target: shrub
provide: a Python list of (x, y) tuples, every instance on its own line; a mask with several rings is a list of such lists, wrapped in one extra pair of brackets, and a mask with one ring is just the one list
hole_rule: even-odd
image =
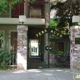
[(0, 53), (0, 67), (6, 67), (8, 64), (9, 66), (9, 63), (16, 57), (12, 54), (14, 53), (9, 53), (2, 51)]
[(57, 51), (57, 54), (61, 55), (64, 54), (62, 51)]
[(55, 51), (51, 51), (51, 54), (63, 55), (65, 53), (61, 51), (53, 50)]

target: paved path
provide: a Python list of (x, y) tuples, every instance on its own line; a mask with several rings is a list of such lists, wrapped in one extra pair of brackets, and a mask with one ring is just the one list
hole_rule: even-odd
[[(0, 80), (75, 80), (73, 78), (73, 74), (76, 73), (80, 73), (80, 70), (76, 70), (78, 71), (74, 70), (73, 71), (69, 69), (29, 69), (31, 70), (23, 71), (22, 70), (20, 71), (15, 70), (17, 71), (0, 71)], [(76, 80), (80, 80), (80, 79), (76, 79)]]

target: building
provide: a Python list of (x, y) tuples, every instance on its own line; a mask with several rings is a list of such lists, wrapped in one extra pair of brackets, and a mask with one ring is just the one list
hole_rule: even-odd
[[(35, 35), (39, 33), (40, 36), (40, 33), (38, 32), (44, 31), (46, 27), (47, 29), (49, 26), (49, 13), (50, 9), (49, 0), (36, 0), (36, 2), (32, 4), (31, 3), (27, 3), (26, 1), (16, 4), (12, 10), (7, 14), (4, 14), (0, 15), (0, 34), (2, 34), (0, 38), (0, 51), (4, 51), (8, 53), (14, 53), (12, 54), (16, 56), (14, 58), (10, 63), (9, 61), (9, 65), (17, 65), (17, 68), (20, 69), (24, 69), (26, 70), (30, 62), (34, 60), (34, 59), (42, 61), (46, 63), (47, 64), (49, 64), (49, 60), (48, 51), (45, 50), (45, 46), (48, 46), (49, 42), (48, 44), (48, 35), (46, 34), (42, 36), (38, 37)], [(51, 45), (54, 48), (52, 49), (56, 48), (56, 50), (60, 50), (64, 52), (68, 51), (69, 49), (70, 51), (70, 43), (69, 36), (65, 37), (65, 35), (63, 38), (56, 40), (58, 39), (54, 40), (56, 39), (50, 39)], [(25, 16), (22, 15), (25, 15), (26, 17), (26, 21), (22, 20), (24, 21), (19, 20), (21, 19)], [(54, 62), (54, 60), (52, 57), (52, 61), (50, 56), (50, 60), (53, 62)], [(33, 63), (34, 62), (30, 63), (33, 64)]]
[[(24, 61), (25, 70), (27, 67), (26, 68), (27, 64), (27, 56), (30, 57), (35, 57), (34, 55), (32, 55), (30, 51), (36, 52), (36, 56), (37, 57), (39, 57), (44, 54), (40, 52), (38, 48), (38, 47), (43, 45), (45, 44), (39, 45), (40, 40), (36, 37), (36, 34), (44, 28), (45, 28), (45, 21), (46, 16), (45, 16), (47, 8), (46, 9), (46, 5), (48, 5), (48, 1), (42, 0), (37, 0), (36, 2), (32, 4), (30, 3), (26, 4), (28, 3), (26, 1), (16, 4), (12, 10), (10, 10), (10, 12), (5, 14), (1, 14), (0, 17), (0, 33), (2, 33), (2, 37), (1, 35), (2, 38), (0, 40), (0, 50), (3, 51), (8, 52), (6, 53), (12, 52), (17, 56), (17, 63), (15, 59), (13, 62), (13, 66), (15, 64), (17, 64), (17, 67), (21, 69), (22, 68), (24, 67), (18, 67), (21, 66), (23, 63)], [(26, 17), (26, 21), (22, 23), (23, 22), (19, 22), (19, 16), (21, 15), (25, 15)], [(18, 61), (19, 56), (21, 56), (22, 58), (22, 55), (26, 58), (21, 60), (23, 60), (23, 61), (22, 63), (20, 59)], [(31, 46), (29, 45), (34, 43), (35, 41), (35, 44), (33, 44), (37, 46), (34, 46), (33, 47), (34, 48), (30, 48), (33, 46)], [(20, 52), (20, 51), (22, 47), (22, 50), (24, 47), (25, 51), (23, 50)], [(18, 35), (18, 31), (19, 33), (21, 35)], [(17, 54), (18, 51), (18, 53), (22, 53), (21, 54)], [(44, 45), (42, 48), (44, 49)], [(30, 54), (25, 54), (28, 53)], [(43, 38), (42, 40), (44, 40)], [(19, 48), (20, 50), (18, 50)], [(21, 64), (18, 64), (19, 63)]]

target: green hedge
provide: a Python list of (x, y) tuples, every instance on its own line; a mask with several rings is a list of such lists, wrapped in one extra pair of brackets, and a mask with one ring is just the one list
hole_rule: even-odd
[(12, 54), (14, 53), (9, 53), (2, 51), (0, 53), (0, 67), (4, 67), (8, 65), (10, 65), (8, 64), (12, 62), (10, 61), (14, 61), (12, 60), (17, 57), (14, 55)]

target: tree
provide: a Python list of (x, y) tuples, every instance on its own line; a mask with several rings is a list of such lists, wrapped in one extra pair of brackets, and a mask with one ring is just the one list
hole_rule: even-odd
[(17, 3), (23, 1), (21, 0), (0, 0), (0, 14), (5, 14), (3, 13), (9, 12), (11, 6), (12, 6)]
[[(58, 23), (57, 27), (65, 27), (68, 22), (70, 27), (71, 25), (72, 27), (72, 16), (75, 15), (80, 15), (80, 0), (58, 0), (60, 1), (56, 0), (52, 0), (50, 1), (56, 1), (55, 5), (54, 2), (51, 3), (51, 11), (52, 9), (56, 10), (56, 13), (55, 18), (59, 20), (59, 25)], [(64, 2), (59, 2), (62, 1)]]
[[(3, 14), (10, 11), (10, 9), (12, 9), (14, 5), (20, 2), (25, 1), (23, 0), (0, 0), (0, 14)], [(35, 2), (35, 0), (24, 0), (30, 2), (31, 3)]]
[[(55, 13), (56, 10), (56, 14), (52, 17), (54, 18), (51, 18), (50, 25), (50, 27), (54, 28), (58, 28), (58, 30), (65, 34), (65, 31), (67, 34), (69, 27), (73, 25), (72, 20), (72, 16), (75, 15), (80, 15), (80, 0), (50, 0), (52, 1), (51, 4), (51, 8), (49, 9), (54, 10), (53, 12)], [(64, 1), (62, 2), (59, 1)], [(79, 24), (79, 23), (78, 22), (78, 24)]]

